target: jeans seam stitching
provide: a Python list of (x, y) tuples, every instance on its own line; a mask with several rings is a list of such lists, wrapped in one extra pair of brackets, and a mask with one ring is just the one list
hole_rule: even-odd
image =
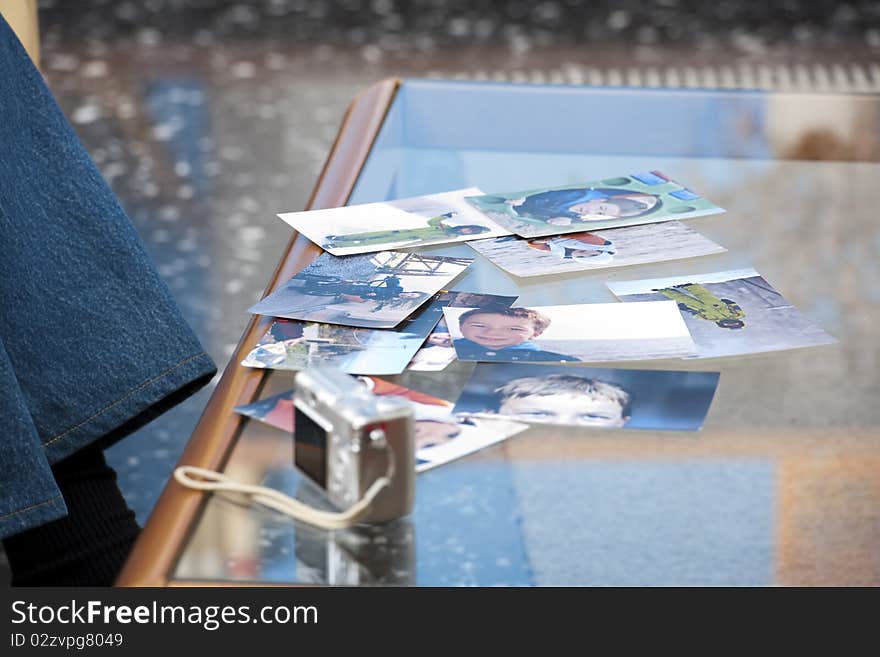
[(103, 414), (124, 401), (144, 388), (169, 374), (180, 367), (191, 361), (207, 355), (204, 351), (186, 358), (155, 376), (132, 389), (122, 397), (101, 409), (72, 427), (53, 437), (42, 445), (47, 447), (63, 438), (69, 434)]
[(29, 511), (34, 509), (51, 503), (57, 500), (63, 496), (59, 494), (41, 502), (33, 504), (24, 508), (8, 513), (0, 516), (0, 520)]

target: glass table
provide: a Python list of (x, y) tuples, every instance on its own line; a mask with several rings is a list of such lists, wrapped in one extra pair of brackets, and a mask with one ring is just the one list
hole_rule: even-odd
[[(605, 282), (754, 267), (798, 308), (839, 340), (832, 346), (723, 359), (629, 363), (624, 367), (721, 371), (720, 385), (704, 429), (698, 433), (596, 430), (536, 427), (486, 450), (419, 475), (413, 516), (388, 525), (335, 532), (318, 531), (266, 510), (168, 485), (118, 582), (123, 585), (245, 584), (450, 585), (880, 585), (880, 223), (873, 202), (873, 186), (880, 178), (880, 99), (873, 95), (816, 95), (737, 91), (598, 88), (387, 79), (353, 101), (309, 205), (314, 208), (392, 199), (473, 186), (497, 192), (563, 184), (660, 168), (726, 209), (728, 213), (687, 222), (729, 250), (721, 255), (583, 273), (514, 279), (463, 245), (422, 249), (431, 253), (474, 257), (477, 261), (453, 289), (518, 295), (523, 306), (614, 301)], [(272, 321), (254, 317), (180, 462), (222, 469), (240, 480), (274, 486), (308, 501), (310, 492), (293, 468), (291, 436), (233, 414), (232, 407), (292, 388), (293, 373), (252, 370), (237, 365)], [(454, 401), (473, 367), (458, 361), (442, 372), (406, 372), (394, 381)], [(268, 289), (273, 289), (318, 255), (318, 249), (295, 234)]]

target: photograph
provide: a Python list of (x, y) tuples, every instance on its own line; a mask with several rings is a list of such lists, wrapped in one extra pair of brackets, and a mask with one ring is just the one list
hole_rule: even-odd
[(467, 268), (474, 261), (469, 258), (448, 257), (389, 251), (374, 254), (339, 257), (325, 253), (282, 286), (249, 309), (251, 313), (277, 317), (357, 327), (376, 328), (391, 328), (397, 325)]
[(472, 239), (509, 235), (510, 231), (500, 227), (463, 199), (468, 196), (478, 196), (484, 194), (478, 187), (385, 202), (355, 205), (337, 208), (278, 214), (280, 218), (327, 251), (338, 256), (381, 251), (401, 247), (412, 247), (465, 241)]
[(407, 398), (414, 406), (416, 453), (416, 472), (422, 472), (488, 447), (528, 428), (526, 424), (500, 419), (479, 420), (452, 415), (453, 403), (375, 377), (359, 377), (375, 395), (393, 395)]
[(243, 366), (266, 369), (299, 370), (316, 365), (332, 365), (350, 374), (372, 374), (391, 375), (401, 373), (420, 349), (431, 331), (442, 318), (442, 308), (445, 303), (443, 294), (437, 294), (431, 302), (411, 315), (394, 329), (367, 329), (282, 319), (276, 320), (242, 362)]
[(294, 427), (293, 389), (272, 396), (249, 404), (233, 407), (235, 412), (287, 432), (292, 432)]
[(427, 418), (417, 419), (415, 423), (417, 444), (416, 459), (416, 472), (422, 472), (494, 445), (529, 428), (527, 424), (506, 419), (467, 418), (450, 414), (446, 419)]
[[(452, 414), (453, 403), (384, 380), (371, 377), (359, 377), (366, 387), (377, 395), (399, 396), (408, 399), (412, 403), (414, 414), (414, 437), (416, 449), (416, 471), (420, 472), (438, 466), (497, 443), (528, 428), (526, 424), (504, 419), (483, 419), (459, 417)], [(236, 412), (287, 432), (294, 431), (293, 389), (250, 404), (234, 407)]]
[(614, 282), (606, 285), (622, 302), (644, 302), (666, 299), (675, 302), (698, 348), (694, 358), (706, 358), (739, 355), (831, 344), (837, 341), (795, 308), (754, 269), (743, 269), (687, 276)]
[[(424, 344), (413, 357), (406, 369), (415, 371), (441, 371), (456, 359), (456, 353), (445, 319), (441, 318), (426, 340)], [(491, 304), (508, 307), (516, 301), (518, 297), (514, 296), (503, 296), (454, 291), (442, 295), (441, 299), (450, 307), (473, 307)]]
[(587, 182), (523, 191), (487, 194), (466, 198), (470, 203), (497, 223), (522, 237), (535, 237), (659, 222), (674, 219), (684, 219), (720, 213), (724, 210), (691, 190), (684, 187), (658, 170)]
[(714, 372), (581, 368), (520, 364), (514, 365), (478, 364), (453, 410), (454, 414), (466, 417), (499, 417), (529, 423), (615, 429), (630, 429), (696, 431), (703, 426), (721, 374)]
[(456, 355), (445, 319), (441, 318), (437, 325), (427, 338), (422, 346), (414, 355), (406, 369), (416, 371), (441, 371), (456, 359)]
[(458, 359), (466, 361), (517, 362), (602, 362), (675, 358), (694, 355), (696, 348), (674, 303), (667, 301), (651, 301), (639, 305), (612, 303), (533, 307), (506, 307), (489, 304), (472, 308), (443, 308), (444, 315)]
[(679, 221), (666, 222), (589, 232), (583, 232), (527, 239), (511, 236), (468, 242), (469, 246), (507, 272), (518, 277), (528, 277), (659, 262), (722, 253), (727, 250)]

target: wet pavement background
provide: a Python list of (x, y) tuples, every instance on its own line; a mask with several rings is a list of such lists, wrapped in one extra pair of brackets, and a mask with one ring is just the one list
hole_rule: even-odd
[[(525, 1), (344, 1), (270, 0), (249, 3), (200, 0), (147, 0), (142, 2), (91, 0), (83, 2), (40, 1), (43, 71), (60, 104), (130, 216), (191, 324), (222, 370), (248, 321), (245, 309), (258, 300), (289, 237), (289, 228), (273, 215), (303, 208), (351, 98), (371, 83), (385, 77), (466, 77), (520, 81), (686, 86), (748, 86), (880, 90), (880, 2), (789, 1), (773, 3), (675, 1), (644, 2)], [(213, 385), (113, 448), (108, 457), (118, 471), (122, 490), (141, 522), (145, 521), (213, 389)]]

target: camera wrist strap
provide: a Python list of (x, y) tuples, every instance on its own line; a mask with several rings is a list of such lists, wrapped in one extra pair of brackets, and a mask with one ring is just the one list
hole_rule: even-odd
[(344, 529), (355, 524), (366, 515), (372, 502), (381, 491), (390, 484), (393, 473), (393, 454), (389, 451), (389, 466), (385, 476), (377, 478), (360, 500), (344, 511), (340, 512), (331, 512), (320, 510), (305, 504), (275, 489), (238, 482), (222, 473), (194, 466), (180, 466), (174, 470), (174, 478), (180, 484), (188, 488), (205, 491), (235, 493), (244, 495), (254, 502), (270, 508), (305, 523), (327, 530)]

